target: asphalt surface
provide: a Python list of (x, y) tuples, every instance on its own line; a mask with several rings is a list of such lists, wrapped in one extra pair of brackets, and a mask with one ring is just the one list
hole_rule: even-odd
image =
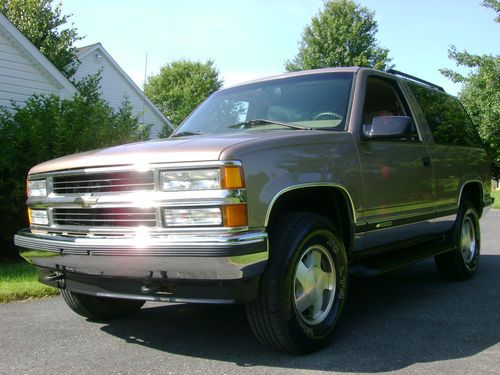
[(0, 305), (0, 374), (45, 374), (49, 373), (84, 374), (253, 374), (366, 373), (391, 372), (402, 374), (500, 374), (500, 210), (492, 210), (482, 221), (482, 255), (480, 269), (476, 277), (468, 282), (450, 282), (440, 279), (431, 259), (373, 279), (353, 279), (350, 286), (350, 299), (332, 345), (319, 352), (304, 356), (293, 356), (268, 350), (258, 343), (248, 327), (242, 307), (147, 303), (137, 315), (104, 324), (86, 320), (71, 312), (60, 297)]

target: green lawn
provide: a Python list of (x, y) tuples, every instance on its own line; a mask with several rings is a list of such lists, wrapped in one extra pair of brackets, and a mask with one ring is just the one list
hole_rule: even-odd
[(498, 192), (492, 192), (491, 196), (492, 195), (495, 199), (495, 201), (493, 207), (493, 208), (500, 209), (500, 191), (496, 191)]
[(26, 299), (31, 298), (39, 298), (58, 294), (58, 290), (40, 283), (37, 280), (37, 273), (35, 267), (24, 261), (19, 262), (14, 262), (0, 263), (0, 303)]

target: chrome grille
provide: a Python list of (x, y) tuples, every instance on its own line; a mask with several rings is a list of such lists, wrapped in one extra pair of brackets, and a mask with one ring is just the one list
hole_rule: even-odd
[(72, 175), (54, 176), (52, 182), (52, 191), (57, 194), (74, 194), (89, 193), (143, 191), (154, 190), (154, 177), (152, 171), (139, 172), (135, 171), (122, 171), (120, 172), (109, 172)]
[(52, 215), (54, 224), (65, 226), (107, 227), (134, 227), (141, 226), (152, 227), (156, 226), (156, 213), (154, 208), (149, 208), (145, 209), (139, 208), (130, 208), (93, 208), (89, 209), (79, 208), (61, 208), (53, 209)]

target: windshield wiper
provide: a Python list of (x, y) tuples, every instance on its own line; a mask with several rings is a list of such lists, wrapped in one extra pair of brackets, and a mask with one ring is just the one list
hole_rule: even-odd
[(195, 135), (202, 135), (202, 133), (198, 131), (183, 131), (172, 135), (171, 138), (176, 137), (188, 136)]
[(279, 125), (295, 129), (306, 130), (313, 130), (313, 128), (307, 127), (302, 126), (291, 123), (275, 121), (271, 120), (261, 119), (253, 119), (251, 120), (245, 121), (232, 125), (228, 126), (228, 128), (246, 128), (255, 127), (263, 125)]

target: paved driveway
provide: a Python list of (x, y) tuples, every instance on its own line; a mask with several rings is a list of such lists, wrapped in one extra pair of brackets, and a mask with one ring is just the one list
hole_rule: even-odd
[(305, 356), (292, 356), (267, 350), (254, 339), (246, 322), (243, 309), (237, 306), (214, 306), (171, 304), (148, 304), (135, 316), (105, 324), (88, 321), (71, 312), (59, 297), (35, 301), (0, 305), (0, 374), (58, 373), (203, 374), (305, 374), (321, 372), (350, 373), (395, 372), (401, 374), (500, 374), (500, 210), (495, 210), (482, 220), (483, 236), (483, 252), (480, 271), (476, 278), (467, 282), (447, 282), (439, 278), (431, 260), (374, 279), (354, 279), (351, 284), (349, 303), (333, 344), (320, 352)]

